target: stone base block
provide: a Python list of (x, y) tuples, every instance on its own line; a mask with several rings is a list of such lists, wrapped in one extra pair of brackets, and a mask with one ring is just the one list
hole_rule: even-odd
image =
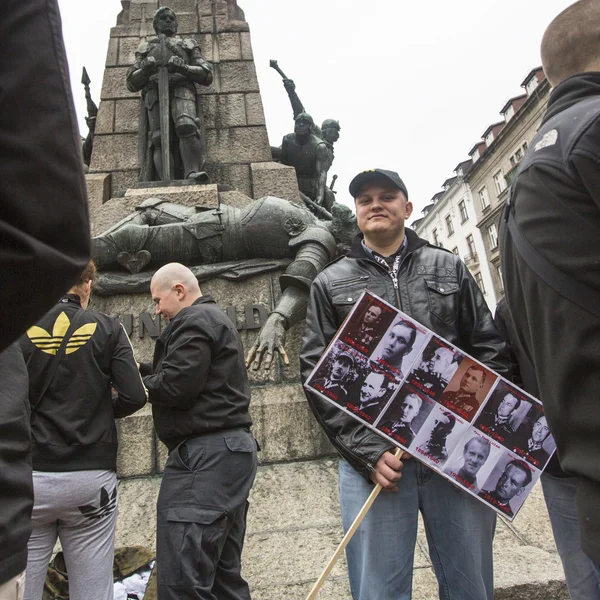
[(300, 198), (297, 179), (295, 169), (292, 167), (273, 162), (265, 162), (261, 163), (252, 163), (251, 165), (253, 192), (256, 199), (266, 196), (273, 196), (286, 199), (296, 203), (304, 207), (304, 204)]
[(154, 429), (150, 405), (146, 405), (143, 409), (133, 415), (118, 420), (117, 424), (119, 440), (119, 448), (117, 462), (117, 472), (119, 477), (150, 475), (155, 473), (154, 446), (153, 440), (154, 434)]
[(262, 449), (259, 457), (260, 463), (265, 463), (312, 458), (333, 454), (332, 447), (311, 413), (300, 384), (288, 384), (286, 385), (273, 385), (252, 389), (251, 413), (253, 421), (253, 431)]
[(101, 221), (104, 210), (104, 204), (110, 199), (111, 189), (111, 174), (97, 173), (99, 174), (88, 174), (85, 176), (91, 225), (91, 229), (94, 230), (95, 223), (100, 219)]
[(132, 189), (127, 190), (125, 194), (125, 199), (135, 201), (137, 206), (149, 198), (158, 198), (182, 205), (210, 209), (218, 208), (219, 204), (219, 199), (218, 186), (215, 184), (199, 185), (173, 186)]

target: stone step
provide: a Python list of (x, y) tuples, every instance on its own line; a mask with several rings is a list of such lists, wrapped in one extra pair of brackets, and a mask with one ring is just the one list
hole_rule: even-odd
[[(337, 460), (322, 459), (260, 466), (251, 495), (247, 534), (243, 558), (244, 574), (250, 584), (253, 600), (304, 600), (343, 536), (340, 522), (337, 483)], [(555, 548), (542, 494), (538, 484), (513, 524), (499, 519), (494, 547), (496, 600), (534, 600), (539, 599), (568, 600), (561, 563)], [(155, 505), (161, 478), (155, 477), (121, 480), (117, 545), (143, 545), (153, 549), (156, 522)], [(414, 570), (413, 600), (434, 600), (438, 597), (437, 584), (427, 552), (427, 543), (422, 523), (420, 523)], [(343, 557), (334, 569), (319, 598), (340, 600), (351, 599)]]

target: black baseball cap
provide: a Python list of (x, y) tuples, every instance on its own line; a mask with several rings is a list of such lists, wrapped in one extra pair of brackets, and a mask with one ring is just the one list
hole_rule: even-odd
[(360, 173), (351, 181), (349, 188), (350, 194), (355, 199), (364, 183), (382, 179), (390, 181), (392, 183), (402, 191), (408, 200), (408, 194), (406, 186), (398, 174), (393, 171), (375, 168), (377, 169), (366, 170)]

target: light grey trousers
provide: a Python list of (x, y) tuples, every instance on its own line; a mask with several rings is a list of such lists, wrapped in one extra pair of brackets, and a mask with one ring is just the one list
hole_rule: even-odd
[(117, 515), (118, 490), (115, 471), (97, 471), (47, 472), (33, 471), (34, 503), (32, 518), (33, 530), (29, 541), (24, 600), (41, 600), (44, 583), (51, 556), (58, 536), (61, 543), (67, 568), (69, 584), (69, 595), (71, 600), (112, 600), (114, 596), (113, 581), (114, 539)]

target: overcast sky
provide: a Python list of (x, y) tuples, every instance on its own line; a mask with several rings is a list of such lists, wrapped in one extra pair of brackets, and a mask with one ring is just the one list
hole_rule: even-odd
[[(269, 59), (276, 58), (287, 76), (295, 80), (299, 95), (309, 113), (320, 123), (325, 118), (339, 119), (342, 129), (330, 175), (339, 174), (336, 186), (338, 200), (349, 202), (348, 185), (352, 177), (361, 170), (377, 167), (397, 170), (404, 181), (418, 213), (468, 153), (489, 125), (502, 119), (498, 112), (509, 98), (523, 93), (520, 84), (532, 68), (540, 65), (539, 44), (545, 27), (572, 0), (430, 0), (426, 2), (399, 0), (237, 0), (250, 25), (254, 51), (271, 145), (279, 145), (284, 134), (293, 131), (292, 112), (279, 75), (269, 67)], [(120, 0), (59, 0), (80, 126), (85, 133), (85, 103), (80, 82), (82, 66), (86, 66), (92, 81), (92, 94), (98, 102), (110, 28), (114, 26), (121, 7)]]

